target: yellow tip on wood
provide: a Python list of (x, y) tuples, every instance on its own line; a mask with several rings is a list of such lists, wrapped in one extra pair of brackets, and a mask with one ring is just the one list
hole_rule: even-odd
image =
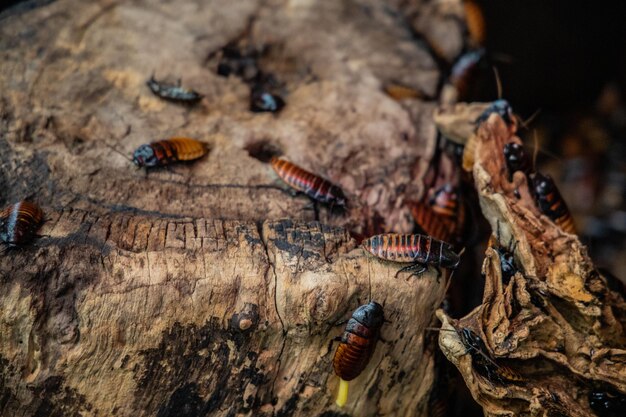
[(337, 406), (342, 407), (346, 404), (348, 396), (349, 382), (342, 379), (340, 379), (339, 387), (336, 402)]

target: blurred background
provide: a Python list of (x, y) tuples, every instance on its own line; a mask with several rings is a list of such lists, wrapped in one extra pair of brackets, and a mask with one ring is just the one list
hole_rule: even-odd
[(608, 270), (623, 281), (626, 276), (626, 110), (624, 102), (626, 94), (626, 27), (623, 23), (626, 12), (626, 2), (606, 1), (595, 4), (583, 1), (512, 0), (504, 2), (496, 0), (474, 0), (484, 14), (486, 62), (479, 66), (479, 73), (470, 93), (470, 100), (483, 101), (495, 99), (497, 95), (492, 65), (498, 69), (503, 89), (503, 97), (509, 101), (516, 113), (525, 119), (538, 112), (526, 128), (520, 132), (528, 147), (533, 147), (536, 135), (538, 143), (537, 168), (553, 177), (574, 216), (579, 233), (597, 265)]

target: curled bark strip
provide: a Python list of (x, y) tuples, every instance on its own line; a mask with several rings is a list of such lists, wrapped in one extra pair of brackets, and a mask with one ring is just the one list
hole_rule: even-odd
[[(460, 370), (475, 399), (483, 406), (487, 415), (546, 416), (550, 415), (583, 416), (591, 413), (588, 397), (591, 390), (626, 392), (626, 304), (621, 295), (610, 290), (605, 280), (594, 268), (585, 248), (576, 236), (565, 233), (551, 220), (540, 213), (530, 194), (525, 176), (519, 172), (508, 182), (502, 151), (506, 143), (520, 139), (510, 134), (503, 120), (495, 114), (480, 126), (475, 137), (473, 175), (483, 213), (490, 223), (496, 238), (487, 250), (483, 268), (485, 287), (482, 304), (461, 320), (452, 320), (440, 311), (439, 316), (447, 329), (470, 328), (480, 335), (495, 363), (504, 369), (510, 369), (520, 376), (521, 380), (508, 380), (505, 374), (490, 379), (477, 374), (477, 367), (463, 346), (456, 331), (441, 331), (440, 345), (445, 354)], [(517, 272), (507, 281), (502, 275), (499, 248), (512, 252)]]

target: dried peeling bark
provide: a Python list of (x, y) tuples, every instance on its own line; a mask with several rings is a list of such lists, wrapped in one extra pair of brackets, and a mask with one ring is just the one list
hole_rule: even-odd
[[(594, 415), (589, 406), (588, 395), (590, 390), (615, 390), (626, 394), (626, 332), (626, 304), (621, 295), (609, 289), (605, 280), (594, 268), (585, 248), (575, 236), (563, 232), (549, 219), (538, 211), (529, 192), (525, 176), (521, 172), (515, 173), (512, 184), (508, 182), (502, 152), (504, 144), (511, 141), (521, 142), (519, 138), (511, 135), (501, 118), (495, 114), (480, 126), (475, 137), (473, 176), (480, 198), (481, 207), (495, 234), (499, 228), (498, 245), (507, 250), (515, 249), (515, 261), (519, 272), (507, 283), (502, 280), (499, 255), (492, 247), (488, 248), (483, 266), (485, 289), (482, 304), (461, 320), (452, 320), (442, 312), (438, 314), (447, 330), (469, 327), (482, 337), (496, 361), (521, 376), (521, 380), (490, 381), (478, 374), (475, 367), (455, 331), (442, 331), (439, 340), (442, 350), (461, 372), (474, 397), (483, 407), (487, 416), (583, 416)], [(515, 197), (515, 190), (519, 191), (521, 198)]]
[[(0, 19), (0, 177), (2, 205), (29, 196), (43, 207), (47, 218), (36, 246), (10, 252), (0, 260), (0, 410), (15, 416), (259, 415), (342, 416), (332, 403), (336, 381), (331, 373), (329, 340), (343, 331), (339, 322), (370, 297), (384, 304), (389, 319), (370, 367), (353, 384), (346, 412), (362, 415), (425, 415), (426, 399), (433, 375), (432, 349), (424, 353), (423, 329), (442, 297), (443, 285), (428, 274), (419, 280), (394, 279), (396, 267), (368, 258), (338, 225), (362, 234), (376, 228), (407, 233), (414, 227), (405, 201), (421, 197), (422, 178), (434, 149), (436, 132), (430, 115), (436, 103), (411, 99), (399, 104), (382, 93), (382, 86), (395, 79), (435, 97), (441, 73), (427, 46), (417, 41), (393, 7), (374, 0), (337, 2), (241, 1), (135, 2), (59, 0), (34, 9), (5, 13)], [(260, 64), (284, 83), (286, 106), (279, 115), (249, 112), (249, 87), (241, 79), (216, 76), (216, 53), (229, 42), (239, 39), (248, 27), (251, 44), (269, 47)], [(265, 143), (278, 148), (288, 159), (341, 185), (353, 204), (344, 217), (321, 211), (321, 227), (304, 197), (293, 198), (280, 187), (267, 164), (254, 157)], [(128, 155), (140, 144), (175, 135), (187, 135), (210, 143), (210, 155), (194, 163), (144, 174), (111, 148)], [(144, 82), (155, 71), (157, 79), (177, 80), (207, 96), (194, 108), (163, 102), (150, 93)]]

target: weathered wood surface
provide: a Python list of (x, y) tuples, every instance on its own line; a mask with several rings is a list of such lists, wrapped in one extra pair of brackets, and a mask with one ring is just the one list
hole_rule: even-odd
[[(610, 289), (604, 277), (595, 270), (585, 248), (576, 236), (564, 232), (548, 218), (540, 213), (529, 192), (527, 180), (523, 173), (517, 172), (509, 183), (502, 151), (505, 142), (522, 142), (512, 134), (499, 116), (493, 115), (479, 128), (474, 140), (473, 175), (482, 210), (489, 222), (500, 247), (515, 253), (515, 264), (520, 271), (507, 282), (502, 279), (499, 254), (492, 247), (488, 248), (483, 266), (485, 289), (482, 304), (461, 320), (453, 320), (439, 312), (445, 330), (440, 333), (440, 346), (449, 359), (458, 367), (474, 397), (483, 407), (487, 416), (594, 416), (588, 401), (589, 391), (610, 391), (626, 393), (626, 304), (621, 294)], [(503, 370), (500, 379), (495, 371), (490, 379), (476, 372), (481, 367), (473, 362), (454, 329), (469, 327), (483, 339), (497, 364), (513, 371), (518, 376), (511, 380)]]
[[(330, 340), (344, 329), (341, 324), (358, 304), (371, 298), (384, 304), (388, 319), (371, 365), (352, 385), (346, 412), (361, 415), (425, 415), (427, 394), (433, 377), (432, 352), (424, 354), (422, 331), (442, 297), (443, 287), (429, 273), (419, 280), (394, 278), (396, 267), (368, 258), (338, 225), (363, 234), (381, 222), (383, 229), (406, 233), (414, 227), (405, 200), (418, 198), (423, 191), (421, 179), (434, 149), (435, 129), (430, 116), (436, 103), (414, 100), (397, 103), (382, 93), (382, 86), (393, 79), (435, 97), (441, 75), (429, 48), (410, 31), (396, 5), (371, 0), (336, 2), (294, 1), (217, 1), (135, 2), (59, 0), (36, 8), (5, 12), (0, 19), (0, 203), (7, 204), (29, 196), (43, 207), (47, 218), (36, 246), (7, 252), (0, 260), (0, 415), (73, 416), (341, 415), (333, 404), (336, 379), (332, 376)], [(269, 47), (260, 64), (283, 82), (287, 105), (279, 115), (250, 113), (249, 86), (236, 77), (222, 78), (215, 73), (220, 48), (247, 32), (252, 45)], [(331, 215), (323, 208), (318, 224), (306, 198), (293, 198), (280, 187), (268, 166), (253, 155), (265, 142), (279, 149), (288, 159), (341, 185), (352, 203), (346, 216)], [(193, 164), (143, 173), (111, 148), (129, 155), (138, 145), (174, 135), (191, 136), (211, 144), (209, 155)], [(163, 102), (149, 92), (144, 83), (154, 71), (158, 79), (177, 80), (207, 96), (194, 108)], [(437, 42), (459, 42), (453, 33), (446, 37)]]

